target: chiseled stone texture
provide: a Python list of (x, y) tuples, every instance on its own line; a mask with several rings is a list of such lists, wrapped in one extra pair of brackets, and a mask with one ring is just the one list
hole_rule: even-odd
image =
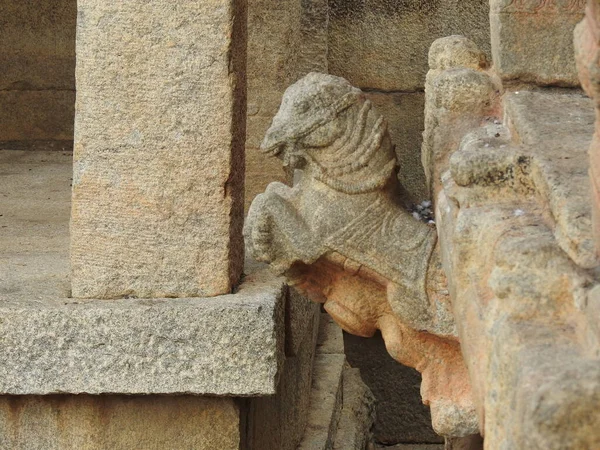
[(32, 298), (24, 301), (9, 295), (0, 306), (0, 352), (3, 356), (0, 372), (0, 393), (17, 395), (62, 393), (115, 394), (190, 394), (250, 396), (275, 394), (284, 354), (284, 287), (282, 280), (264, 272), (247, 276), (238, 293), (214, 298), (175, 299), (142, 299), (74, 301), (70, 299), (40, 302)]
[(135, 0), (124, 2), (79, 1), (77, 44), (77, 110), (75, 130), (71, 256), (73, 296), (79, 298), (111, 298), (128, 296), (144, 298), (213, 296), (230, 292), (239, 279), (243, 264), (243, 241), (242, 237), (245, 113), (246, 2), (242, 0), (213, 0), (198, 2), (175, 2)]
[(429, 53), (429, 71), (426, 78), (425, 99), (425, 130), (423, 134), (423, 140), (421, 158), (427, 181), (428, 190), (434, 202), (441, 187), (441, 175), (447, 170), (450, 156), (456, 149), (465, 133), (479, 126), (484, 117), (499, 114), (498, 98), (501, 88), (493, 73), (489, 72), (485, 55), (474, 42), (463, 36), (454, 35), (438, 39), (431, 45)]
[[(311, 314), (306, 314), (304, 308), (305, 304), (316, 305), (296, 293), (287, 303), (299, 303), (298, 307), (288, 308), (285, 319), (295, 324), (291, 332), (294, 336), (294, 353), (286, 356), (276, 395), (251, 399), (249, 413), (249, 427), (248, 444), (249, 450), (295, 450), (303, 438), (310, 411), (314, 406), (310, 404), (314, 357), (316, 352), (316, 342), (319, 329), (320, 314), (312, 309)], [(285, 343), (289, 347), (288, 335)]]
[(422, 134), (424, 130), (424, 118), (425, 96), (423, 92), (398, 93), (367, 92), (367, 96), (387, 120), (391, 140), (394, 145), (397, 158), (401, 163), (398, 169), (398, 178), (405, 191), (406, 200), (413, 203), (417, 204), (429, 198), (427, 190), (425, 175), (421, 161), (421, 147), (423, 138)]
[(366, 2), (361, 0), (334, 0), (330, 2), (329, 51), (329, 65), (330, 73), (344, 77), (357, 87), (391, 91), (414, 91), (423, 89), (427, 68), (427, 53), (430, 45), (437, 38), (453, 34), (462, 34), (472, 39), (483, 49), (489, 52), (489, 8), (487, 0), (439, 0), (435, 1), (409, 0), (374, 0)]
[(286, 90), (282, 104), (261, 146), (265, 153), (278, 156), (291, 167), (302, 168), (303, 177), (291, 188), (280, 183), (271, 183), (265, 193), (255, 198), (249, 211), (245, 231), (249, 251), (258, 260), (269, 263), (273, 269), (286, 275), (288, 282), (314, 301), (324, 304), (324, 309), (347, 331), (367, 338), (381, 330), (389, 352), (397, 361), (419, 369), (423, 375), (422, 394), (424, 402), (432, 405), (432, 420), (437, 433), (449, 436), (462, 436), (476, 432), (476, 420), (466, 368), (456, 339), (453, 318), (449, 312), (448, 293), (437, 250), (435, 230), (411, 216), (398, 202), (396, 166), (402, 162), (398, 161), (389, 137), (386, 121), (362, 92), (340, 77), (311, 72)]
[(515, 80), (543, 85), (578, 86), (579, 82), (575, 64), (573, 46), (573, 30), (577, 23), (583, 18), (586, 0), (490, 0), (490, 17), (492, 52), (495, 68), (503, 80)]
[(5, 1), (0, 4), (0, 97), (0, 146), (14, 148), (17, 142), (24, 147), (34, 145), (35, 141), (64, 140), (66, 147), (72, 147), (75, 95), (75, 41), (77, 0), (56, 0), (51, 2)]
[(438, 197), (436, 214), (444, 265), (450, 284), (450, 290), (463, 353), (468, 366), (481, 428), (485, 435), (485, 449), (490, 450), (513, 448), (541, 449), (598, 448), (600, 444), (600, 416), (596, 413), (600, 395), (600, 344), (594, 328), (598, 317), (590, 314), (588, 291), (595, 281), (587, 269), (596, 267), (593, 253), (587, 153), (594, 126), (593, 104), (578, 92), (555, 90), (509, 92), (502, 98), (504, 116), (483, 123), (481, 127), (465, 135), (458, 149), (449, 159), (449, 170), (442, 175), (443, 187)]
[(162, 450), (196, 449), (201, 450), (239, 450), (241, 437), (239, 406), (234, 399), (191, 396), (114, 396), (65, 395), (61, 396), (0, 396), (0, 448), (15, 450), (127, 450), (133, 449)]

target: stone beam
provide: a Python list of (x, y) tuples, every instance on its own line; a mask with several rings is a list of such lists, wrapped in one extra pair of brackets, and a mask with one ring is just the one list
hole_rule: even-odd
[(285, 290), (281, 279), (268, 275), (263, 271), (247, 277), (237, 293), (216, 298), (172, 299), (86, 300), (59, 299), (40, 302), (36, 297), (16, 296), (3, 300), (0, 310), (0, 350), (4, 356), (0, 369), (0, 395), (96, 394), (178, 394), (236, 396), (260, 396), (276, 394), (284, 357), (284, 328)]
[(243, 264), (243, 241), (242, 237), (245, 113), (246, 0), (216, 0), (175, 2), (136, 0), (124, 2), (106, 2), (98, 0), (79, 0), (77, 31), (77, 91), (71, 236), (72, 290), (76, 298), (163, 297), (200, 297), (228, 294), (239, 279)]

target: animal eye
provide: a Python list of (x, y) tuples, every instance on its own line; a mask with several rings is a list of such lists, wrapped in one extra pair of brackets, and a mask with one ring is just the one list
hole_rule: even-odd
[(295, 105), (298, 112), (303, 113), (309, 110), (310, 106), (309, 102), (303, 101), (301, 102), (300, 102)]

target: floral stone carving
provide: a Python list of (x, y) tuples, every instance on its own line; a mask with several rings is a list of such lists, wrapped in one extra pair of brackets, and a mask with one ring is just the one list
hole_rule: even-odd
[(446, 279), (441, 268), (435, 228), (417, 220), (402, 207), (396, 174), (398, 162), (387, 129), (387, 123), (361, 91), (341, 78), (312, 72), (287, 89), (280, 108), (261, 146), (264, 152), (282, 159), (284, 165), (291, 169), (302, 169), (302, 177), (292, 188), (280, 183), (272, 183), (251, 205), (245, 229), (247, 249), (257, 260), (269, 263), (273, 269), (287, 277), (288, 282), (313, 300), (324, 304), (324, 308), (345, 331), (368, 338), (381, 330), (388, 351), (396, 360), (421, 372), (423, 380), (421, 390), (423, 401), (431, 406), (433, 426), (437, 433), (447, 436), (464, 436), (478, 431), (467, 370), (462, 357), (450, 308)]

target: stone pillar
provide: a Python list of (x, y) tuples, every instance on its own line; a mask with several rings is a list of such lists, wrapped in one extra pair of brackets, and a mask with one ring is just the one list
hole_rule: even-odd
[(596, 118), (595, 131), (590, 149), (590, 177), (592, 196), (592, 213), (594, 237), (596, 245), (596, 251), (600, 253), (600, 65), (599, 61), (600, 53), (600, 2), (596, 0), (588, 0), (586, 15), (584, 19), (577, 27), (575, 31), (575, 52), (578, 70), (582, 86), (588, 95), (593, 99), (596, 111)]
[(585, 0), (490, 0), (490, 19), (492, 54), (496, 71), (504, 81), (515, 80), (543, 85), (578, 86), (579, 82), (573, 57), (572, 32), (575, 26), (581, 19), (584, 12)]
[(99, 0), (79, 0), (77, 32), (77, 91), (71, 231), (72, 296), (85, 298), (213, 296), (230, 292), (239, 279), (243, 264), (243, 241), (242, 237), (245, 115), (246, 0), (167, 1), (163, 0), (130, 0), (126, 2), (107, 2)]

